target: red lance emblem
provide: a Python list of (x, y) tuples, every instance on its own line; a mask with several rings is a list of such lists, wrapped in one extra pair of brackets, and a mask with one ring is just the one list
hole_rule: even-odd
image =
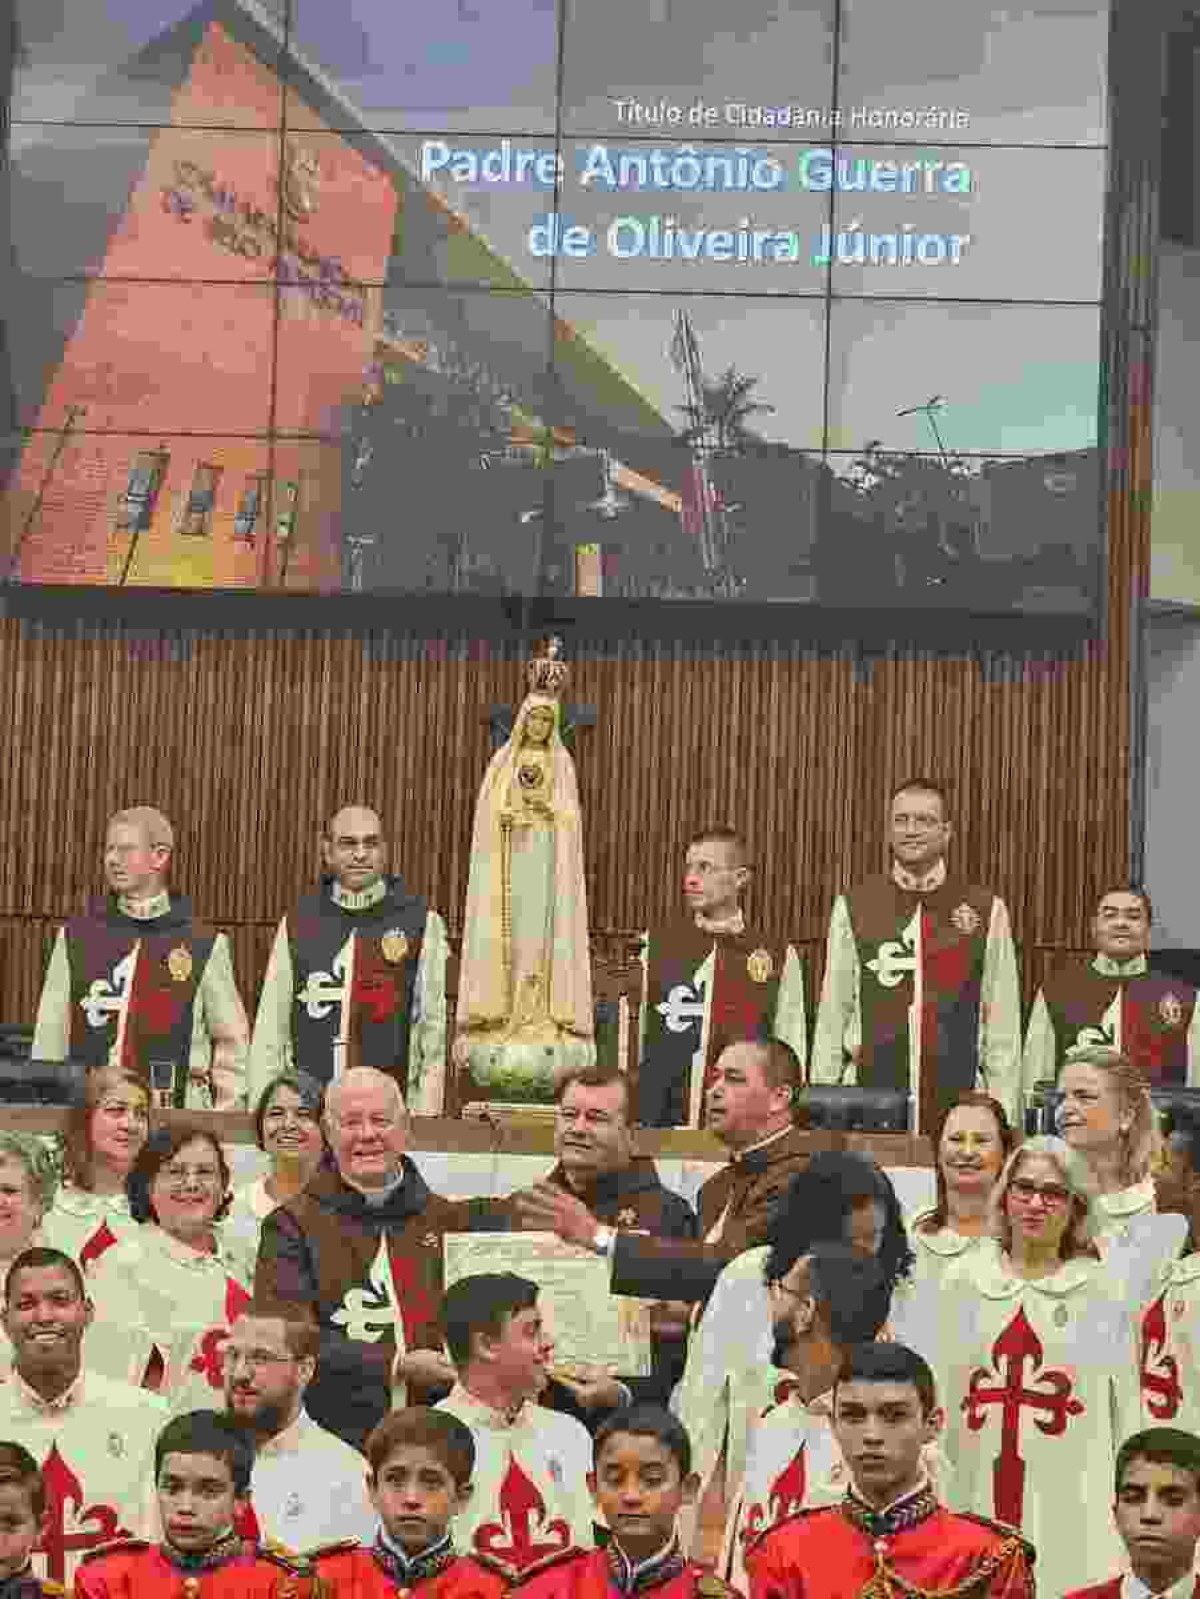
[[(772, 1482), (768, 1494), (771, 1527), (804, 1507), (807, 1486), (805, 1448), (803, 1443), (786, 1467)], [(740, 1536), (743, 1546), (758, 1534), (768, 1522), (763, 1504), (756, 1502), (749, 1507), (744, 1528)]]
[(1179, 1368), (1175, 1357), (1167, 1352), (1166, 1292), (1152, 1303), (1143, 1316), (1141, 1326), (1140, 1373), (1141, 1387), (1147, 1410), (1154, 1419), (1161, 1422), (1169, 1421), (1177, 1415), (1184, 1397), (1179, 1378)]
[[(995, 1373), (980, 1367), (972, 1373), (962, 1407), (969, 1430), (977, 1432), (987, 1423), (986, 1406), (995, 1405), (1001, 1408), (1001, 1448), (993, 1467), (993, 1515), (1016, 1528), (1021, 1526), (1026, 1468), (1018, 1448), (1022, 1408), (1036, 1412), (1034, 1419), (1039, 1431), (1050, 1437), (1064, 1434), (1070, 1416), (1084, 1414), (1084, 1403), (1072, 1395), (1073, 1381), (1066, 1371), (1042, 1369), (1043, 1345), (1021, 1308), (997, 1339), (990, 1354), (996, 1372), (1003, 1370), (1003, 1378), (996, 1387), (984, 1385)], [(1022, 1371), (1028, 1360), (1033, 1369), (1034, 1383), (1026, 1387)]]
[(249, 1309), (252, 1302), (251, 1297), (235, 1279), (226, 1278), (225, 1324), (207, 1330), (200, 1339), (199, 1348), (189, 1364), (189, 1371), (204, 1375), (211, 1388), (221, 1392), (224, 1388), (224, 1372), (223, 1351), (229, 1336), (229, 1330), (235, 1319)]
[(105, 1251), (118, 1241), (109, 1228), (106, 1220), (102, 1220), (99, 1226), (82, 1247), (79, 1257), (80, 1264), (85, 1272), (98, 1260)]
[(401, 1247), (401, 1242), (388, 1235), (388, 1251), (394, 1293), (401, 1320), (405, 1344), (409, 1350), (418, 1347), (423, 1336), (427, 1335), (430, 1329), (438, 1327), (439, 1315), (434, 1296), (424, 1280), (419, 1261)]
[[(42, 1478), (46, 1489), (47, 1511), (43, 1532), (36, 1549), (46, 1556), (48, 1580), (60, 1584), (65, 1582), (68, 1556), (88, 1551), (120, 1536), (129, 1536), (128, 1530), (120, 1526), (120, 1514), (113, 1506), (98, 1504), (84, 1508), (85, 1495), (82, 1483), (62, 1457), (54, 1443), (42, 1467)], [(67, 1523), (69, 1516), (79, 1530), (67, 1533)]]
[(474, 1542), (478, 1551), (519, 1572), (550, 1556), (561, 1552), (571, 1546), (571, 1534), (567, 1522), (560, 1517), (547, 1522), (545, 1502), (536, 1486), (524, 1472), (511, 1453), (499, 1495), (500, 1522), (482, 1523), (476, 1530)]

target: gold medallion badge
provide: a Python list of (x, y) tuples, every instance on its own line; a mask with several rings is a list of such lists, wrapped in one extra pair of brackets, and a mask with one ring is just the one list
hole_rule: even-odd
[(173, 980), (180, 982), (186, 982), (193, 972), (193, 961), (189, 950), (184, 946), (179, 946), (170, 951), (167, 962), (168, 969)]
[(751, 980), (756, 983), (766, 983), (770, 978), (773, 971), (773, 963), (771, 955), (764, 949), (760, 948), (754, 951), (747, 959), (747, 972)]
[(637, 1219), (637, 1215), (636, 1210), (632, 1207), (626, 1207), (618, 1213), (617, 1220), (617, 1225), (620, 1227), (631, 1228), (635, 1226)]
[(394, 929), (384, 934), (380, 942), (380, 947), (384, 960), (391, 964), (398, 964), (403, 961), (408, 951), (409, 945), (406, 936), (398, 930)]
[(966, 935), (971, 935), (977, 932), (981, 924), (981, 918), (972, 906), (964, 902), (953, 911), (950, 918), (953, 925), (957, 930)]
[(1168, 993), (1159, 1002), (1158, 1009), (1160, 1017), (1167, 1027), (1177, 1027), (1181, 1025), (1183, 1018), (1183, 1007), (1177, 996), (1172, 993)]

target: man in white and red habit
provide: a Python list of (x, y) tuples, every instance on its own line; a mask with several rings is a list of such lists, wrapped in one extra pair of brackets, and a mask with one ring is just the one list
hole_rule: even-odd
[(1200, 1011), (1193, 986), (1151, 969), (1152, 903), (1144, 890), (1126, 887), (1107, 890), (1100, 899), (1091, 925), (1095, 956), (1072, 958), (1058, 965), (1035, 997), (1025, 1037), (1024, 1083), (1057, 1080), (1069, 1050), (1097, 1043), (1120, 1051), (1140, 1067), (1152, 1084), (1200, 1084)]
[(836, 1502), (845, 1492), (849, 1479), (832, 1427), (834, 1383), (846, 1351), (853, 1345), (874, 1341), (887, 1320), (890, 1295), (888, 1281), (879, 1263), (844, 1245), (822, 1244), (786, 1263), (786, 1251), (773, 1250), (774, 1270), (781, 1274), (769, 1284), (775, 1345), (773, 1359), (777, 1377), (773, 1402), (750, 1427), (743, 1483), (729, 1513), (719, 1570), (743, 1593), (747, 1586), (744, 1556), (746, 1545), (782, 1519), (809, 1505)]
[(446, 1032), (445, 971), (448, 945), (444, 920), (421, 896), (411, 893), (400, 876), (387, 874), (387, 846), (379, 814), (363, 806), (347, 806), (332, 818), (320, 839), (325, 871), (318, 891), (305, 897), (279, 924), (260, 995), (249, 1064), (250, 1104), (278, 1074), (298, 1068), (323, 1084), (349, 1066), (371, 1066), (395, 1077), (413, 1115), (440, 1115), (444, 1096)]
[(81, 1555), (120, 1536), (144, 1536), (154, 1532), (153, 1482), (155, 1440), (168, 1415), (166, 1401), (142, 1389), (103, 1377), (82, 1367), (82, 1344), (94, 1314), (77, 1264), (57, 1250), (33, 1249), (16, 1258), (5, 1283), (4, 1324), (13, 1348), (14, 1370), (0, 1388), (0, 1437), (22, 1444), (40, 1465), (47, 1495), (47, 1516), (34, 1556), (34, 1571), (53, 1582), (70, 1584)]
[(463, 1277), (446, 1291), (443, 1314), (447, 1345), (459, 1379), (448, 1397), (434, 1408), (454, 1414), (472, 1430), (476, 1452), (472, 1497), (455, 1524), (463, 1551), (500, 1565), (514, 1582), (571, 1547), (590, 1549), (594, 1543), (592, 1505), (587, 1479), (592, 1463), (592, 1437), (577, 1419), (541, 1407), (536, 1400), (547, 1384), (553, 1348), (537, 1305), (538, 1285), (509, 1272)]
[(50, 1061), (72, 1059), (90, 1067), (112, 1062), (138, 1069), (176, 1109), (244, 1109), (249, 1022), (235, 983), (227, 936), (194, 922), (190, 900), (167, 889), (174, 840), (171, 823), (154, 807), (139, 806), (116, 813), (108, 826), (103, 861), (109, 892), (60, 928), (49, 962), (38, 1008), (32, 1047), (33, 1058)]
[(1146, 1426), (1168, 1425), (1200, 1434), (1200, 1253), (1191, 1253), (1162, 1267), (1152, 1297), (1141, 1311), (1138, 1328), (1140, 1381), (1143, 1416)]
[(952, 831), (944, 793), (937, 784), (920, 777), (896, 789), (889, 810), (891, 870), (858, 883), (835, 901), (828, 933), (825, 972), (809, 1070), (812, 1083), (854, 1083), (909, 1092), (916, 1110), (916, 1131), (931, 1131), (939, 1114), (963, 1092), (978, 1088), (998, 1099), (1015, 1122), (1021, 1090), (1020, 994), (1016, 956), (1006, 906), (993, 892), (949, 871), (945, 857)]
[(647, 932), (643, 949), (643, 998), (640, 1015), (640, 1063), (637, 1093), (637, 1119), (643, 1126), (702, 1126), (705, 1097), (717, 1058), (728, 1044), (768, 1034), (788, 1043), (803, 1066), (808, 1054), (803, 969), (795, 949), (748, 924), (741, 901), (752, 874), (745, 842), (739, 833), (728, 827), (711, 827), (695, 835), (687, 847), (683, 876), (684, 912), (668, 924)]

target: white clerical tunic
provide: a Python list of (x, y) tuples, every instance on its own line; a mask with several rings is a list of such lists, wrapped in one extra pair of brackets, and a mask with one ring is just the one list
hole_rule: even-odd
[(42, 1222), (41, 1235), (46, 1246), (58, 1249), (78, 1262), (88, 1275), (105, 1251), (122, 1238), (137, 1231), (139, 1226), (131, 1215), (126, 1193), (100, 1195), (65, 1183), (57, 1192), (54, 1203)]
[(1076, 1256), (1047, 1277), (1030, 1281), (1017, 1277), (996, 1241), (987, 1239), (944, 1274), (939, 1341), (932, 1360), (945, 1413), (943, 1498), (949, 1509), (982, 1514), (1018, 1526), (1038, 1551), (1038, 1591), (1051, 1595), (1106, 1580), (1123, 1562), (1123, 1549), (1111, 1519), (1112, 1475), (1117, 1446), (1139, 1425), (1133, 1318), (1102, 1262)]
[(465, 1552), (478, 1551), (519, 1571), (571, 1545), (585, 1549), (593, 1547), (593, 1507), (585, 1480), (592, 1467), (592, 1438), (578, 1420), (526, 1402), (511, 1419), (475, 1399), (460, 1383), (434, 1408), (452, 1413), (472, 1429), (476, 1450), (472, 1498), (455, 1520), (455, 1542)]
[(0, 1385), (0, 1438), (22, 1444), (41, 1467), (48, 1503), (46, 1529), (34, 1552), (34, 1573), (60, 1584), (70, 1584), (81, 1554), (122, 1534), (155, 1537), (158, 1525), (154, 1492), (154, 1444), (168, 1417), (165, 1401), (140, 1389), (112, 1381), (94, 1371), (85, 1370), (58, 1400), (46, 1402), (14, 1371)]
[(980, 1238), (961, 1234), (947, 1225), (929, 1233), (921, 1228), (934, 1212), (929, 1207), (906, 1218), (906, 1230), (915, 1261), (909, 1277), (897, 1284), (890, 1306), (889, 1323), (894, 1339), (928, 1358), (928, 1350), (936, 1346), (942, 1282), (946, 1271), (980, 1243)]
[(366, 1492), (367, 1460), (356, 1449), (317, 1424), (302, 1407), (295, 1421), (258, 1449), (251, 1482), (251, 1499), (262, 1537), (296, 1551), (349, 1538), (370, 1545), (379, 1521)]
[[(172, 1412), (224, 1407), (224, 1373), (222, 1353), (233, 1318), (249, 1307), (251, 1297), (226, 1254), (199, 1254), (149, 1222), (106, 1252), (90, 1276), (89, 1291), (96, 1309), (86, 1364), (120, 1380), (144, 1380), (148, 1362), (154, 1362), (153, 1386), (169, 1399)], [(141, 1374), (130, 1371), (131, 1348), (144, 1360)]]
[(1161, 1269), (1148, 1301), (1141, 1311), (1139, 1325), (1140, 1382), (1144, 1427), (1168, 1426), (1200, 1434), (1200, 1254), (1192, 1253), (1180, 1260), (1169, 1262)]
[(1095, 1205), (1098, 1228), (1096, 1242), (1110, 1275), (1121, 1283), (1121, 1295), (1133, 1310), (1142, 1306), (1150, 1296), (1165, 1267), (1180, 1255), (1186, 1243), (1189, 1219), (1176, 1213), (1157, 1214), (1154, 1179), (1149, 1176), (1141, 1182), (1115, 1192), (1098, 1196)]

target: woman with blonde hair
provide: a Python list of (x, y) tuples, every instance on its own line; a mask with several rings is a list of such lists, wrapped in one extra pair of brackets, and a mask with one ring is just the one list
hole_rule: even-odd
[[(41, 1139), (16, 1131), (0, 1130), (0, 1290), (14, 1260), (27, 1249), (42, 1243), (41, 1228), (45, 1214), (52, 1204), (58, 1185), (58, 1174), (53, 1157)], [(0, 1325), (0, 1378), (8, 1373), (11, 1362), (10, 1341)]]
[(1036, 1137), (1025, 1142), (1008, 1159), (990, 1198), (991, 1237), (960, 1258), (942, 1277), (942, 1302), (934, 1348), (922, 1351), (935, 1367), (947, 1420), (942, 1447), (958, 1508), (1016, 1525), (1038, 1550), (1039, 1588), (1055, 1595), (1078, 1583), (1079, 1559), (1087, 1568), (1082, 1582), (1099, 1582), (1122, 1554), (1110, 1514), (1112, 1461), (1120, 1441), (1140, 1424), (1134, 1316), (1095, 1245), (1095, 1188), (1085, 1160), (1058, 1137)]
[(70, 1109), (62, 1136), (62, 1182), (42, 1226), (42, 1242), (73, 1257), (87, 1273), (108, 1248), (137, 1229), (126, 1192), (126, 1181), (149, 1135), (150, 1092), (142, 1075), (121, 1065), (106, 1065), (88, 1070), (82, 1093)]

